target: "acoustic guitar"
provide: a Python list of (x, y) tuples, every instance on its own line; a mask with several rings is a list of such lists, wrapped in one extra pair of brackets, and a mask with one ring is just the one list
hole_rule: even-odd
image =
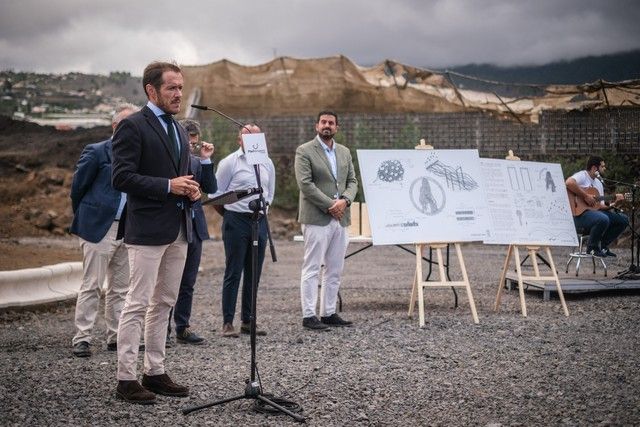
[[(588, 205), (581, 196), (574, 193), (569, 189), (567, 187), (567, 191), (569, 198), (571, 211), (573, 216), (578, 216), (587, 210), (601, 210), (601, 204), (598, 202), (605, 201), (616, 201), (617, 197), (616, 195), (608, 196), (601, 196), (595, 187), (590, 187), (583, 190), (590, 195), (595, 196), (597, 204), (593, 206)], [(631, 201), (631, 193), (625, 193), (623, 196), (624, 200)]]

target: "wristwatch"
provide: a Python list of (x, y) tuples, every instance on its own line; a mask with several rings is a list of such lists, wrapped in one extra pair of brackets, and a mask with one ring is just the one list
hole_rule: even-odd
[(351, 201), (346, 197), (342, 195), (341, 197), (340, 195), (340, 199), (341, 199), (345, 200), (348, 207), (352, 206), (351, 205)]

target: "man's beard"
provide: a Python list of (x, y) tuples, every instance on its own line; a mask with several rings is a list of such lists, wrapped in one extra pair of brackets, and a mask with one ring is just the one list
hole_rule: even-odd
[(319, 134), (320, 138), (324, 141), (328, 141), (332, 140), (335, 134), (330, 132), (326, 134), (324, 132), (325, 129), (323, 129)]

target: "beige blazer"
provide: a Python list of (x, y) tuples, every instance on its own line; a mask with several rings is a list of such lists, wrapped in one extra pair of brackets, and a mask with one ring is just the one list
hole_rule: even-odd
[[(322, 225), (327, 225), (333, 217), (327, 212), (334, 202), (336, 193), (341, 197), (347, 198), (350, 202), (354, 201), (358, 188), (358, 182), (356, 178), (351, 154), (348, 148), (335, 142), (337, 170), (337, 179), (332, 175), (331, 167), (320, 141), (316, 138), (301, 145), (296, 149), (295, 162), (295, 173), (298, 186), (300, 190), (299, 197), (299, 214), (298, 221), (303, 224)], [(348, 207), (339, 223), (343, 226), (350, 226), (350, 208)]]

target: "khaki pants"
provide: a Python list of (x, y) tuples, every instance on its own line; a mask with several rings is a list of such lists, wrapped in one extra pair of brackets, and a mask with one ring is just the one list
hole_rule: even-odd
[(118, 357), (117, 380), (136, 380), (138, 348), (141, 340), (143, 321), (145, 321), (144, 338), (145, 343), (144, 366), (144, 373), (150, 376), (164, 374), (165, 344), (170, 310), (176, 301), (187, 252), (187, 244), (183, 228), (176, 239), (172, 244), (156, 246), (127, 245), (131, 275), (129, 289), (122, 312), (118, 332)]
[(106, 277), (107, 283), (105, 297), (105, 320), (107, 332), (106, 343), (116, 342), (118, 323), (129, 284), (129, 268), (126, 248), (122, 240), (116, 240), (118, 222), (114, 222), (103, 239), (96, 244), (79, 238), (83, 254), (83, 277), (76, 304), (75, 319), (76, 333), (72, 340), (73, 345), (83, 341), (91, 343), (91, 336), (98, 312), (101, 292)]

